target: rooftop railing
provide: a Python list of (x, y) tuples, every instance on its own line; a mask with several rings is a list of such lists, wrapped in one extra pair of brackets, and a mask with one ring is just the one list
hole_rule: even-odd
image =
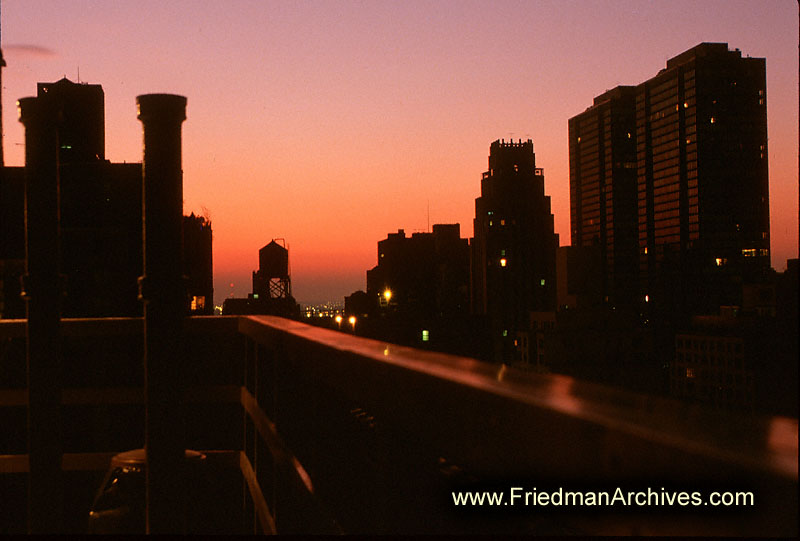
[[(202, 519), (189, 530), (210, 533), (441, 533), (789, 535), (797, 534), (797, 419), (732, 416), (669, 400), (619, 391), (563, 376), (532, 374), (471, 359), (406, 348), (270, 316), (187, 318), (186, 323), (180, 424), (175, 428), (187, 446), (209, 456), (203, 488), (190, 496)], [(61, 399), (64, 532), (85, 532), (91, 500), (114, 453), (144, 446), (144, 406), (142, 356), (143, 319), (62, 320), (63, 389)], [(0, 533), (25, 532), (28, 470), (24, 341), (26, 321), (0, 321), (0, 357), (2, 361), (0, 477), (3, 504)], [(514, 486), (525, 492), (588, 490), (700, 491), (705, 499), (711, 491), (752, 492), (756, 506), (717, 508), (666, 505), (597, 507), (524, 505), (520, 499), (512, 506), (455, 506), (454, 491), (504, 491), (507, 503)]]

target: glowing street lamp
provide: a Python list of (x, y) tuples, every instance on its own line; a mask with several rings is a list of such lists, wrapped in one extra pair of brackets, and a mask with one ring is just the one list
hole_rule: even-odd
[(341, 315), (336, 315), (335, 318), (334, 318), (339, 328), (340, 329), (341, 329), (341, 325), (343, 318)]
[(379, 302), (380, 306), (384, 307), (388, 306), (393, 294), (391, 290), (387, 287), (382, 293), (379, 298)]
[(356, 317), (354, 316), (350, 316), (348, 320), (354, 332), (356, 321)]

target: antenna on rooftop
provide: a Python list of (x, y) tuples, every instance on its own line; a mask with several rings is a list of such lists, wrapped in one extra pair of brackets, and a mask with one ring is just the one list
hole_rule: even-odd
[(430, 209), (429, 198), (427, 201), (427, 232), (429, 233), (431, 232), (430, 225)]

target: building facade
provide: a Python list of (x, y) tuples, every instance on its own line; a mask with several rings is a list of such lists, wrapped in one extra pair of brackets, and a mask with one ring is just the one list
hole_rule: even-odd
[(770, 257), (765, 58), (743, 58), (739, 50), (730, 51), (726, 43), (703, 43), (667, 61), (666, 67), (654, 77), (637, 86), (635, 99), (638, 225), (638, 247), (641, 294), (644, 299), (668, 314), (717, 313), (720, 306), (741, 304), (741, 282), (758, 281), (770, 267)]
[(543, 169), (536, 167), (532, 140), (515, 142), (495, 141), (490, 145), (489, 170), (482, 175), (481, 194), (475, 201), (474, 237), (472, 244), (472, 310), (474, 314), (485, 316), (491, 333), (492, 359), (499, 362), (511, 361), (519, 357), (520, 333), (530, 332), (531, 312), (543, 312), (554, 311), (556, 307), (556, 250), (559, 238), (555, 235), (549, 195), (545, 195)]
[(572, 246), (600, 245), (602, 266), (603, 299), (613, 305), (628, 304), (645, 308), (645, 312), (671, 318), (718, 313), (720, 306), (742, 304), (742, 283), (760, 282), (769, 268), (769, 210), (765, 59), (744, 57), (724, 43), (703, 43), (669, 60), (657, 75), (635, 87), (621, 86), (599, 95), (589, 109), (569, 120), (571, 220)]
[(593, 106), (569, 120), (571, 243), (573, 247), (597, 246), (600, 254), (601, 295), (605, 302), (615, 305), (631, 306), (637, 302), (638, 263), (637, 258), (637, 200), (635, 99), (635, 87), (619, 86), (595, 98)]

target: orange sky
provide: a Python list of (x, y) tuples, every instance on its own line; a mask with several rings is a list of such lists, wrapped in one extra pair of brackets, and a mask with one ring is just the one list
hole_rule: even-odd
[(251, 289), (250, 273), (257, 267), (257, 250), (274, 238), (285, 238), (290, 250), (294, 294), (302, 302), (337, 300), (365, 285), (365, 271), (376, 263), (376, 243), (401, 227), (408, 233), (427, 229), (429, 207), (431, 223), (461, 223), (462, 236), (470, 236), (480, 177), (486, 166), (489, 144), (499, 138), (532, 138), (563, 245), (569, 243), (569, 185), (567, 119), (591, 105), (593, 97), (619, 84), (637, 84), (655, 75), (671, 57), (703, 41), (727, 42), (747, 55), (767, 58), (772, 265), (782, 271), (786, 259), (798, 257), (798, 14), (795, 0), (665, 2), (564, 0), (550, 1), (300, 1), (6, 0), (2, 2), (2, 45), (7, 64), (3, 78), (3, 123), (8, 165), (23, 164), (23, 130), (16, 118), (15, 99), (36, 93), (36, 82), (68, 78), (103, 85), (106, 98), (106, 157), (115, 162), (141, 161), (141, 126), (135, 117), (135, 96), (142, 93), (171, 92), (188, 96), (183, 155), (185, 212), (208, 213), (213, 221), (216, 303), (230, 295), (245, 296)]

